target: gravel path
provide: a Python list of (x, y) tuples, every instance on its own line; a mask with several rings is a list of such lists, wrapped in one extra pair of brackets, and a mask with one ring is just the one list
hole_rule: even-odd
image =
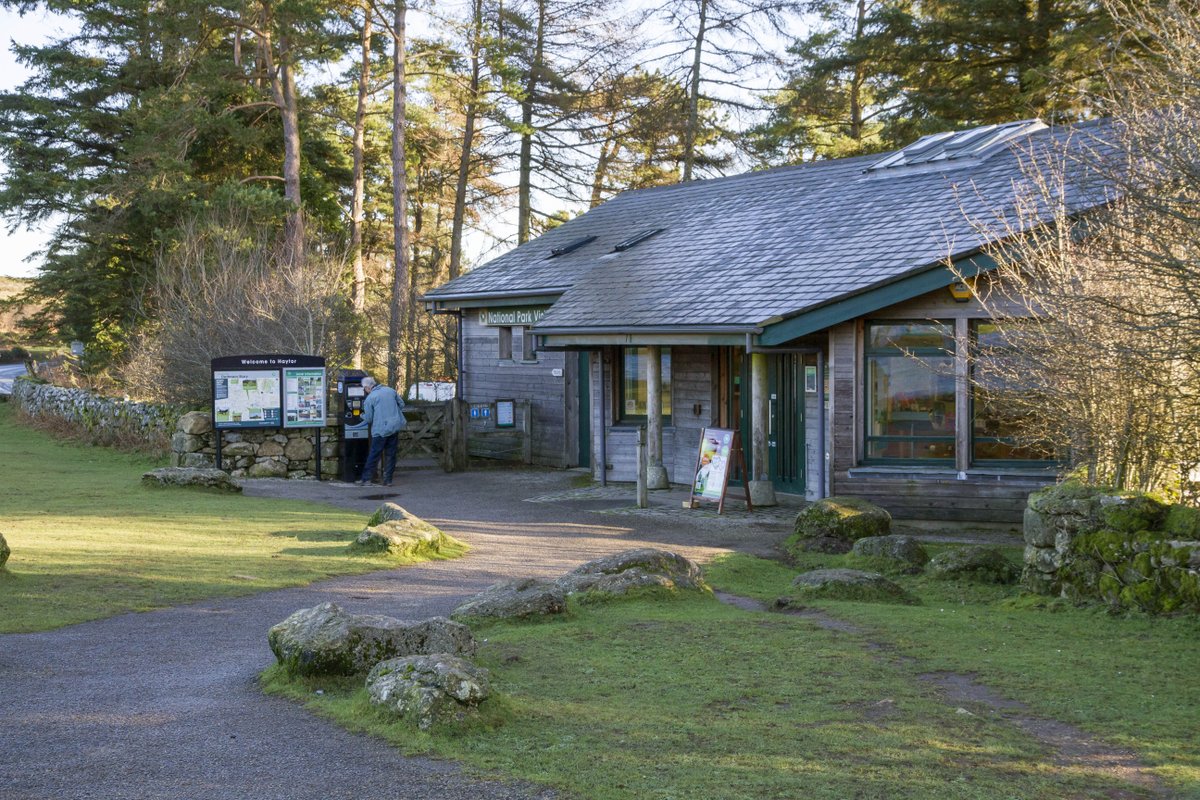
[(265, 640), (268, 627), (297, 609), (332, 599), (353, 612), (381, 613), (411, 620), (449, 612), (460, 600), (502, 578), (559, 574), (593, 557), (639, 546), (667, 547), (703, 560), (732, 548), (766, 554), (788, 531), (778, 524), (704, 525), (702, 520), (594, 513), (630, 503), (615, 498), (587, 503), (530, 503), (523, 499), (570, 489), (570, 473), (503, 469), (452, 475), (429, 470), (398, 473), (396, 490), (296, 481), (248, 481), (247, 494), (314, 499), (369, 514), (387, 496), (473, 546), (467, 558), (327, 581), (310, 586), (102, 620), (45, 633), (0, 636), (0, 797), (4, 800), (70, 800), (74, 798), (217, 798), (266, 800), (544, 798), (555, 796), (539, 786), (474, 781), (453, 763), (401, 756), (380, 741), (349, 733), (287, 701), (262, 695), (255, 684), (258, 673), (273, 661)]

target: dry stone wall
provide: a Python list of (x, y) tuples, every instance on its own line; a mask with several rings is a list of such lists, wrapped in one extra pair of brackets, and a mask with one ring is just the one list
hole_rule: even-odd
[[(222, 443), (222, 468), (235, 477), (307, 478), (316, 476), (316, 455), (314, 429), (249, 429), (224, 432)], [(213, 468), (216, 464), (216, 439), (210, 416), (205, 412), (190, 412), (181, 416), (171, 440), (171, 466)], [(321, 428), (321, 473), (325, 478), (338, 475), (338, 430), (334, 425)]]
[[(207, 412), (186, 410), (176, 406), (102, 397), (86, 390), (60, 387), (20, 378), (14, 385), (12, 400), (28, 416), (55, 416), (83, 429), (100, 440), (125, 437), (149, 441), (169, 441), (171, 467), (214, 467), (216, 450), (211, 418)], [(317, 475), (313, 429), (226, 431), (223, 438), (222, 467), (233, 477), (262, 477), (303, 478)], [(338, 429), (332, 425), (321, 430), (321, 471), (326, 478), (338, 474)]]
[(23, 412), (32, 417), (51, 416), (57, 417), (79, 427), (98, 438), (123, 434), (149, 441), (169, 438), (185, 409), (176, 406), (103, 397), (83, 389), (61, 387), (26, 379), (19, 379), (14, 382), (12, 400)]
[(1118, 492), (1067, 482), (1032, 494), (1024, 515), (1025, 548), (1022, 581), (1028, 591), (1080, 601), (1100, 600), (1115, 608), (1136, 608), (1153, 613), (1188, 611), (1200, 614), (1200, 509), (1179, 505), (1165, 505), (1149, 495), (1131, 492)]

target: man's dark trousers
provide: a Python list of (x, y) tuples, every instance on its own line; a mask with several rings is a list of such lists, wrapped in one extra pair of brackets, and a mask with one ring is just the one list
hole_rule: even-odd
[(362, 482), (370, 482), (381, 457), (383, 457), (383, 469), (382, 482), (389, 485), (392, 481), (395, 467), (398, 443), (398, 433), (387, 436), (371, 436), (370, 441), (370, 449), (361, 476)]

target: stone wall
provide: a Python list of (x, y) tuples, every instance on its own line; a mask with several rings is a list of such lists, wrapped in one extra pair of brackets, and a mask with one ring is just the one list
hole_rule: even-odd
[(1112, 491), (1068, 482), (1031, 494), (1024, 516), (1025, 549), (1022, 582), (1032, 592), (1081, 601), (1100, 600), (1115, 608), (1137, 608), (1154, 613), (1183, 610), (1200, 613), (1200, 510), (1180, 505), (1169, 506), (1141, 493)]
[(122, 399), (102, 397), (86, 390), (56, 386), (18, 377), (13, 386), (12, 400), (23, 412), (32, 417), (53, 416), (79, 427), (100, 441), (119, 438), (136, 439), (148, 442), (167, 441), (185, 409), (172, 405), (130, 401)]
[[(297, 478), (316, 477), (316, 465), (313, 429), (249, 429), (237, 431), (225, 431), (222, 440), (222, 468), (234, 477), (251, 477)], [(207, 412), (190, 412), (180, 417), (174, 434), (171, 438), (171, 466), (192, 467), (215, 467), (216, 441), (210, 417)], [(321, 430), (321, 474), (327, 478), (337, 476), (339, 467), (337, 426), (327, 426)]]

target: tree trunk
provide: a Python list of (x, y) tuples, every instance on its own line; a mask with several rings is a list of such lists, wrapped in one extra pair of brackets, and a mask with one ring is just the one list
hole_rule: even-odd
[(589, 208), (594, 208), (602, 202), (603, 196), (603, 190), (607, 182), (610, 165), (619, 148), (615, 130), (615, 122), (610, 122), (600, 149), (596, 168), (594, 174)]
[[(366, 283), (363, 248), (365, 177), (365, 124), (367, 107), (372, 31), (372, 10), (366, 3), (363, 9), (364, 17), (361, 35), (361, 52), (357, 104), (352, 143), (353, 155), (353, 189), (351, 223), (351, 253), (353, 273), (352, 303), (356, 316), (361, 320), (366, 311)], [(353, 367), (362, 369), (363, 344), (361, 335), (356, 333), (353, 352)]]
[[(862, 141), (863, 133), (862, 88), (866, 77), (864, 67), (860, 59), (855, 65), (850, 91), (850, 137), (856, 142)], [(856, 43), (861, 41), (865, 32), (866, 9), (866, 0), (858, 0), (854, 37)]]
[(519, 161), (518, 234), (518, 245), (529, 240), (532, 212), (531, 201), (532, 146), (534, 99), (543, 68), (542, 62), (544, 57), (544, 34), (546, 10), (546, 0), (538, 0), (538, 13), (536, 29), (535, 49), (527, 78), (526, 91), (521, 105), (522, 115), (522, 126)]
[(285, 197), (292, 205), (286, 220), (285, 232), (288, 257), (292, 263), (300, 263), (304, 257), (304, 229), (302, 203), (300, 188), (300, 141), (296, 86), (288, 36), (280, 36), (277, 63), (269, 30), (274, 24), (273, 11), (269, 1), (261, 4), (263, 33), (260, 38), (260, 52), (268, 71), (273, 101), (281, 113), (283, 141), (283, 170)]
[(474, 0), (472, 25), (470, 33), (471, 70), (468, 100), (465, 110), (463, 137), (460, 152), (453, 213), (449, 278), (453, 280), (461, 274), (462, 237), (465, 220), (465, 205), (478, 104), (481, 67), (480, 63), (482, 24), (482, 0)]
[(284, 166), (285, 196), (293, 205), (287, 220), (287, 237), (292, 263), (301, 263), (304, 259), (304, 230), (303, 209), (300, 188), (300, 141), (297, 96), (292, 58), (287, 37), (280, 37), (280, 82), (282, 86), (283, 108)]
[(407, 214), (408, 198), (405, 153), (406, 87), (405, 0), (395, 0), (393, 27), (393, 58), (394, 62), (393, 91), (392, 177), (393, 185), (393, 279), (392, 284), (388, 352), (388, 384), (394, 387), (400, 382), (400, 355), (408, 287), (409, 258)]
[(691, 69), (688, 93), (688, 121), (685, 129), (683, 182), (692, 180), (699, 117), (698, 112), (703, 48), (706, 31), (708, 0), (699, 0), (699, 16), (698, 27), (694, 45), (693, 62)]

